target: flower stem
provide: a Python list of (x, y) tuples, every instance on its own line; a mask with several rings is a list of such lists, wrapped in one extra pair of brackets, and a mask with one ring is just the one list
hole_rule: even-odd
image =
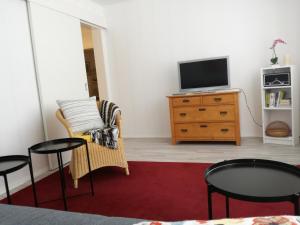
[(274, 57), (275, 59), (277, 56), (275, 50), (275, 46), (273, 49)]

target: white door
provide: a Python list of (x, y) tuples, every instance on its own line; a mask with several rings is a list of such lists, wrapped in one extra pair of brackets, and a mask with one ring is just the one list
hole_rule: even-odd
[[(0, 46), (0, 76), (1, 80), (0, 85), (0, 103), (1, 107), (0, 114), (0, 156), (9, 155), (28, 155), (28, 147), (44, 140), (43, 126), (35, 75), (34, 63), (33, 58), (27, 10), (25, 1), (17, 0), (0, 0), (0, 21), (1, 25)], [(30, 180), (28, 166), (23, 169), (8, 175), (9, 183), (10, 188), (14, 188)], [(44, 173), (48, 170), (48, 163), (46, 157), (34, 155), (33, 162), (34, 174), (38, 176)], [(0, 194), (6, 193), (3, 181), (0, 177)]]
[(92, 37), (94, 49), (95, 63), (96, 64), (97, 78), (99, 94), (100, 99), (109, 99), (107, 74), (106, 71), (105, 60), (104, 35), (104, 28), (94, 27), (92, 30)]
[[(62, 99), (78, 99), (88, 97), (87, 81), (81, 33), (80, 20), (74, 17), (69, 16), (54, 10), (41, 6), (35, 3), (29, 2), (29, 11), (34, 47), (38, 81), (39, 91), (41, 98), (42, 110), (46, 136), (47, 139), (51, 139), (67, 137), (67, 133), (57, 119), (55, 113), (58, 108), (55, 100)], [(57, 167), (57, 158), (49, 156), (49, 160), (50, 168), (53, 169)], [(64, 155), (64, 162), (70, 161), (70, 152)]]

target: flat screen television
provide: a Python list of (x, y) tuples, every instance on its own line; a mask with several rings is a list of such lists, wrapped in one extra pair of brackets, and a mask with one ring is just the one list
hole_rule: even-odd
[(180, 91), (183, 92), (190, 92), (205, 91), (230, 88), (229, 69), (229, 58), (228, 56), (222, 57), (203, 59), (199, 60), (185, 61), (178, 62), (179, 77)]

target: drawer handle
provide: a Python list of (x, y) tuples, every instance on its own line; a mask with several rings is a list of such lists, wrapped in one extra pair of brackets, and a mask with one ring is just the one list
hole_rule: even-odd
[(222, 99), (221, 97), (215, 97), (214, 100), (215, 102), (219, 102), (223, 100)]
[(206, 108), (199, 108), (198, 111), (206, 111)]
[(184, 103), (187, 103), (191, 101), (189, 99), (185, 99), (181, 101)]
[(209, 126), (205, 125), (200, 125), (201, 128), (207, 128)]
[(186, 113), (180, 113), (180, 116), (185, 117), (186, 115)]
[(181, 132), (186, 133), (188, 130), (189, 129), (181, 129)]
[(221, 132), (225, 133), (229, 131), (230, 130), (226, 128), (222, 128), (224, 129), (221, 129)]
[(222, 116), (224, 116), (228, 114), (228, 112), (226, 111), (221, 111), (220, 114)]

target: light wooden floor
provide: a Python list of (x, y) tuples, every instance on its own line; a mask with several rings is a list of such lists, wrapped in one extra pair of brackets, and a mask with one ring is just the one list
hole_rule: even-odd
[(263, 144), (261, 138), (246, 138), (242, 139), (242, 146), (236, 146), (230, 143), (207, 143), (203, 142), (191, 143), (182, 143), (175, 145), (170, 144), (170, 139), (164, 138), (131, 138), (129, 139), (125, 139), (125, 146), (126, 156), (128, 161), (147, 161), (170, 162), (192, 162), (213, 163), (225, 160), (240, 158), (254, 158), (276, 160), (296, 165), (300, 165), (300, 146), (288, 146), (268, 144)]

